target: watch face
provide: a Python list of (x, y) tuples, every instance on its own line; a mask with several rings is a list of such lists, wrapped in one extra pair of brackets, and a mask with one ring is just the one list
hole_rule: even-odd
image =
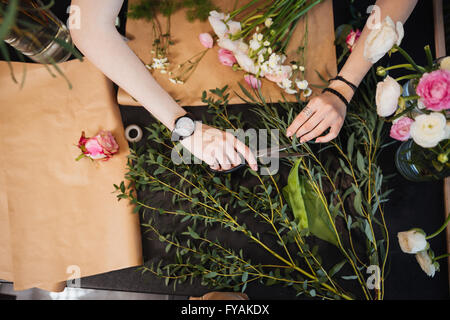
[(195, 129), (195, 122), (190, 118), (186, 117), (182, 117), (177, 121), (175, 131), (177, 134), (183, 137), (188, 137), (192, 135)]

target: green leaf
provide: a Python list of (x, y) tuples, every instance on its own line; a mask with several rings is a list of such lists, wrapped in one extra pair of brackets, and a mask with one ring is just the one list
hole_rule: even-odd
[(329, 276), (332, 277), (340, 271), (347, 261), (348, 260), (344, 260), (340, 262), (332, 267), (329, 272)]
[(208, 273), (203, 277), (209, 279), (213, 278), (217, 276), (217, 273), (215, 272), (210, 272)]
[(8, 34), (10, 29), (14, 25), (17, 14), (18, 4), (18, 0), (10, 0), (9, 3), (0, 25), (0, 41), (4, 40)]
[(287, 201), (293, 212), (295, 217), (299, 220), (299, 228), (300, 230), (308, 228), (309, 232), (317, 237), (334, 245), (338, 246), (337, 238), (331, 221), (327, 211), (320, 197), (316, 193), (307, 178), (303, 176), (299, 176), (298, 170), (301, 159), (298, 159), (291, 171), (288, 178), (288, 185), (283, 189), (283, 193), (286, 195)]

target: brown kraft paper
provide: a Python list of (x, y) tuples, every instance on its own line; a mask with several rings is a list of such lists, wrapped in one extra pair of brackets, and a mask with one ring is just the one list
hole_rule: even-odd
[[(26, 64), (26, 83), (22, 91), (11, 79), (7, 63), (0, 62), (0, 167), (0, 279), (14, 282), (14, 290), (22, 290), (35, 287), (53, 291), (64, 290), (65, 281), (76, 276), (83, 277), (142, 264), (141, 243), (138, 216), (132, 213), (132, 207), (125, 201), (117, 202), (113, 185), (121, 182), (124, 178), (129, 150), (111, 82), (88, 61), (82, 62), (75, 60), (58, 65), (73, 85), (72, 91), (62, 77), (53, 78), (42, 64)], [(97, 134), (102, 128), (113, 133), (120, 147), (119, 153), (107, 162), (93, 162), (88, 159), (74, 160), (81, 152), (76, 146), (83, 130), (89, 138)], [(24, 64), (13, 63), (16, 76), (20, 81)]]

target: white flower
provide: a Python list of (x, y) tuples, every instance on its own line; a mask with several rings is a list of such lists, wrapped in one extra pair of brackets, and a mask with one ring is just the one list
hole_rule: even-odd
[(437, 268), (436, 267), (437, 263), (433, 263), (432, 259), (427, 251), (422, 251), (416, 254), (416, 259), (419, 264), (421, 268), (428, 276), (433, 277), (434, 277)]
[(164, 70), (168, 65), (168, 59), (166, 58), (159, 59), (155, 58), (153, 58), (153, 65), (152, 63), (151, 68), (160, 70)]
[(240, 32), (241, 30), (241, 23), (237, 21), (233, 21), (231, 20), (227, 22), (228, 30), (229, 28), (229, 33), (232, 35), (234, 35)]
[(258, 69), (253, 60), (247, 55), (241, 52), (237, 52), (235, 55), (235, 57), (240, 67), (245, 71), (252, 74), (256, 74), (258, 73)]
[(305, 67), (303, 66), (299, 66), (299, 70), (302, 72), (306, 71), (305, 70)]
[(272, 48), (268, 48), (268, 53), (271, 54), (272, 54), (273, 51)]
[(449, 70), (450, 72), (450, 56), (443, 58), (440, 62), (440, 69), (447, 70)]
[(261, 34), (257, 34), (256, 39), (261, 42), (263, 39), (263, 35)]
[(270, 42), (266, 40), (266, 41), (262, 44), (266, 47), (270, 46), (271, 43)]
[(261, 44), (258, 40), (254, 39), (253, 39), (249, 41), (249, 45), (250, 47), (253, 51), (257, 51), (261, 46)]
[(414, 254), (427, 249), (428, 245), (425, 234), (422, 230), (416, 229), (411, 229), (413, 230), (403, 232), (399, 232), (397, 235), (399, 243), (401, 250), (405, 253)]
[(307, 80), (299, 81), (298, 79), (296, 82), (296, 87), (297, 85), (298, 89), (302, 90), (306, 90), (307, 89), (309, 84)]
[(228, 32), (228, 27), (223, 21), (225, 18), (225, 14), (221, 13), (219, 13), (216, 11), (211, 11), (208, 19), (214, 31), (219, 38), (223, 38)]
[(228, 38), (219, 38), (218, 40), (218, 44), (221, 48), (234, 52), (238, 50), (239, 45), (238, 41), (233, 41)]
[(389, 75), (384, 81), (377, 84), (376, 98), (377, 112), (380, 117), (386, 117), (390, 116), (396, 112), (398, 105), (398, 101), (401, 94), (401, 86), (392, 78)]
[(265, 21), (265, 26), (268, 28), (270, 28), (273, 23), (273, 22), (272, 18), (267, 18)]
[(298, 92), (294, 89), (292, 89), (292, 81), (288, 79), (284, 79), (280, 82), (277, 82), (277, 84), (280, 88), (284, 89), (286, 93), (290, 94), (294, 94)]
[(258, 56), (258, 63), (263, 64), (265, 60), (264, 54), (262, 53), (261, 52)]
[(424, 114), (420, 115), (415, 118), (415, 122), (411, 125), (410, 132), (413, 139), (415, 143), (424, 148), (432, 148), (438, 145), (439, 142), (449, 137), (449, 126), (447, 126), (446, 117), (442, 113), (434, 112), (428, 115)]
[(386, 53), (392, 49), (395, 44), (400, 45), (401, 42), (404, 36), (404, 32), (403, 25), (401, 22), (394, 23), (392, 19), (388, 15), (383, 22), (378, 28), (374, 28), (368, 36), (365, 42), (364, 55), (366, 59), (372, 63), (375, 63), (383, 57)]
[(306, 98), (312, 95), (313, 92), (312, 91), (310, 88), (308, 88), (303, 91), (303, 96)]

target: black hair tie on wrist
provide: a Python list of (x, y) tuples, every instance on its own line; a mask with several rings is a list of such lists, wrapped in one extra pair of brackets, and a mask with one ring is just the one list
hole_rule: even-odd
[(344, 78), (340, 76), (336, 76), (336, 77), (329, 80), (330, 82), (336, 80), (344, 82), (346, 84), (351, 87), (354, 92), (358, 91), (357, 90), (357, 86), (352, 83)]
[(349, 106), (349, 101), (339, 92), (338, 91), (331, 88), (325, 88), (322, 92), (322, 93), (329, 92), (335, 95), (345, 104), (348, 109)]

